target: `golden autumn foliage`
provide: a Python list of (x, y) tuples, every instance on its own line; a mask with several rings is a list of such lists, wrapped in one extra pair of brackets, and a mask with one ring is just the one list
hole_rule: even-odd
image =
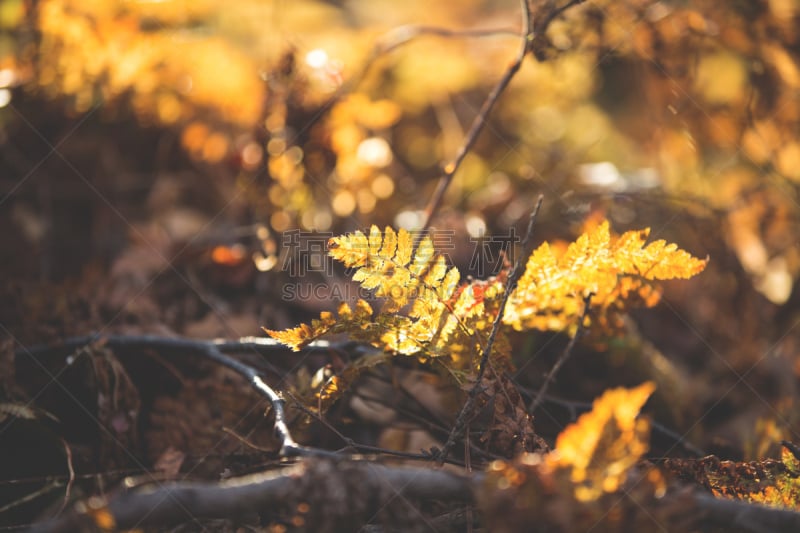
[(471, 360), (462, 358), (478, 352), (490, 326), (485, 309), (495, 301), (495, 314), (498, 299), (502, 292), (502, 284), (493, 281), (487, 285), (482, 282), (459, 288), (460, 274), (456, 268), (447, 266), (444, 256), (436, 254), (430, 237), (424, 237), (414, 251), (412, 234), (402, 228), (396, 232), (388, 226), (383, 233), (374, 225), (367, 236), (360, 231), (331, 239), (329, 254), (349, 268), (356, 269), (353, 278), (365, 288), (374, 290), (376, 296), (384, 299), (384, 306), (374, 318), (370, 304), (359, 299), (354, 313), (346, 303), (340, 307), (338, 320), (330, 313), (323, 313), (318, 321), (282, 332), (267, 330), (268, 334), (296, 350), (329, 333), (348, 333), (355, 339), (369, 342), (386, 350), (402, 354), (435, 357), (446, 354), (455, 362), (468, 365)]
[(583, 300), (591, 295), (593, 326), (610, 332), (621, 328), (621, 316), (629, 304), (636, 302), (646, 307), (653, 307), (660, 298), (659, 290), (651, 281), (678, 278), (687, 279), (704, 270), (707, 261), (695, 258), (675, 245), (659, 240), (645, 245), (650, 229), (627, 232), (618, 237), (612, 237), (608, 222), (604, 221), (595, 228), (582, 235), (562, 252), (557, 251), (545, 243), (533, 252), (529, 259), (516, 291), (512, 294), (504, 314), (504, 322), (519, 331), (528, 329), (551, 330), (575, 329), (583, 312)]
[[(800, 451), (797, 446), (783, 440), (780, 459), (764, 458), (752, 461), (738, 461), (724, 460), (712, 455), (697, 460), (681, 459), (670, 459), (665, 462), (665, 468), (667, 472), (690, 478), (693, 482), (711, 492), (715, 497), (757, 503), (772, 507), (794, 510), (800, 509), (800, 461), (797, 455)], [(691, 472), (691, 477), (686, 475)]]
[[(226, 41), (180, 30), (184, 26), (207, 17), (214, 8), (211, 2), (76, 2), (68, 0), (48, 0), (40, 4), (38, 26), (42, 34), (38, 84), (51, 93), (73, 97), (77, 111), (85, 111), (101, 102), (112, 102), (123, 97), (130, 98), (131, 106), (142, 120), (169, 125), (185, 120), (198, 108), (213, 110), (225, 120), (240, 125), (249, 124), (259, 113), (262, 85), (249, 58)], [(150, 31), (142, 31), (142, 25), (151, 25)]]
[[(620, 530), (619, 517), (609, 512), (610, 507), (625, 506), (624, 499), (645, 500), (660, 497), (665, 491), (665, 481), (658, 470), (639, 468), (638, 464), (649, 446), (650, 423), (646, 418), (639, 418), (639, 411), (656, 387), (647, 382), (633, 389), (619, 388), (609, 390), (594, 401), (592, 409), (562, 431), (557, 438), (555, 449), (548, 453), (523, 453), (511, 461), (495, 461), (490, 465), (485, 483), (482, 504), (488, 515), (493, 517), (492, 530), (515, 531), (534, 520), (558, 526), (558, 531), (579, 531), (597, 527), (601, 530)], [(606, 497), (614, 497), (613, 501), (605, 500)]]
[[(541, 33), (507, 89), (493, 91), (520, 46), (521, 5), (511, 2), (392, 0), (364, 2), (245, 0), (227, 4), (205, 0), (12, 0), (0, 4), (0, 138), (6, 226), (12, 246), (3, 247), (16, 273), (55, 280), (102, 268), (131, 277), (95, 294), (114, 297), (86, 307), (93, 317), (37, 332), (43, 313), (8, 312), (25, 319), (22, 341), (67, 334), (114, 315), (110, 328), (150, 330), (158, 320), (178, 335), (213, 337), (266, 324), (293, 324), (301, 312), (318, 318), (268, 335), (297, 352), (331, 335), (355, 341), (305, 359), (279, 382), (296, 398), (323, 411), (341, 398), (356, 401), (379, 378), (392, 379), (391, 392), (406, 393), (394, 376), (413, 367), (448, 392), (439, 426), (473, 383), (477, 406), (465, 429), (466, 462), (479, 470), (497, 456), (513, 458), (488, 469), (487, 511), (479, 526), (493, 531), (548, 530), (615, 530), (654, 530), (650, 527), (619, 527), (620, 502), (643, 486), (651, 495), (663, 490), (663, 480), (641, 460), (648, 449), (649, 422), (637, 415), (658, 383), (653, 410), (666, 434), (654, 439), (652, 457), (672, 458), (711, 452), (758, 461), (677, 459), (679, 481), (693, 480), (715, 496), (800, 510), (800, 451), (787, 447), (772, 461), (778, 442), (796, 438), (800, 337), (797, 331), (800, 282), (800, 41), (798, 0), (672, 2), (661, 0), (530, 1), (534, 23), (549, 9), (566, 6)], [(519, 263), (525, 269), (511, 291), (508, 266), (486, 279), (473, 279), (461, 246), (451, 261), (433, 237), (416, 239), (405, 229), (429, 224), (486, 242), (521, 221), (539, 193), (546, 197), (539, 225), (543, 242)], [(328, 251), (372, 297), (331, 303), (329, 297), (288, 290), (294, 241), (281, 249), (281, 234), (348, 231), (368, 227), (330, 240)], [(179, 249), (172, 271), (203, 297), (179, 297), (171, 282), (127, 250), (150, 240), (167, 260)], [(442, 206), (426, 221), (421, 208), (443, 171), (455, 170)], [(607, 390), (586, 413), (554, 437), (585, 399), (607, 386), (646, 382), (637, 388)], [(475, 143), (464, 143), (486, 103), (491, 110)], [(491, 358), (481, 382), (473, 378), (494, 332)], [(629, 312), (658, 305), (664, 290), (674, 290), (667, 307), (629, 317)], [(553, 453), (520, 453), (544, 438), (555, 444)], [(609, 219), (575, 230), (584, 214), (601, 212)], [(69, 169), (102, 194), (89, 201)], [(128, 300), (128, 289), (145, 292), (140, 277), (159, 290)], [(707, 269), (702, 285), (660, 282), (692, 278)], [(80, 257), (73, 270), (61, 269), (66, 257)], [(545, 390), (563, 362), (553, 395)], [(751, 422), (763, 410), (773, 411), (768, 421)], [(426, 446), (439, 444), (438, 426)], [(225, 318), (224, 332), (209, 326)], [(201, 255), (211, 266), (191, 264)], [(615, 233), (613, 228), (646, 228)]]
[(575, 497), (580, 501), (593, 500), (603, 493), (617, 492), (625, 480), (628, 470), (639, 461), (648, 448), (650, 427), (647, 419), (637, 419), (640, 410), (655, 388), (653, 383), (647, 382), (633, 389), (619, 388), (608, 390), (599, 398), (594, 401), (592, 411), (581, 415), (578, 420), (559, 434), (554, 451), (547, 458), (547, 464), (557, 469), (566, 469), (575, 485)]
[[(460, 284), (460, 274), (455, 267), (448, 268), (444, 256), (437, 255), (430, 236), (423, 237), (415, 251), (412, 235), (403, 228), (396, 232), (388, 226), (383, 233), (374, 224), (367, 235), (361, 231), (330, 239), (329, 255), (355, 271), (353, 279), (385, 301), (382, 308), (374, 317), (370, 304), (362, 300), (357, 301), (355, 313), (345, 303), (340, 307), (338, 318), (327, 311), (310, 324), (283, 331), (266, 330), (269, 335), (296, 350), (327, 334), (346, 333), (355, 339), (368, 342), (387, 351), (424, 358), (447, 356), (454, 367), (467, 368), (482, 354), (505, 290), (505, 273), (489, 280)], [(633, 305), (653, 306), (658, 300), (657, 288), (650, 282), (661, 279), (688, 278), (702, 271), (706, 263), (664, 241), (656, 241), (644, 246), (649, 230), (628, 232), (617, 238), (611, 238), (608, 222), (603, 222), (570, 245), (562, 255), (557, 256), (546, 243), (533, 252), (505, 311), (504, 323), (518, 330), (574, 330), (582, 313), (583, 298), (592, 294), (592, 315), (599, 318), (589, 326), (601, 332), (610, 332), (608, 316), (618, 317)], [(497, 357), (508, 358), (509, 349), (502, 328), (494, 351)]]
[(742, 497), (751, 501), (775, 507), (795, 510), (800, 509), (800, 461), (790, 449), (785, 444), (781, 451), (781, 462), (784, 466), (784, 470), (771, 478), (764, 479), (760, 485), (750, 492), (743, 495)]

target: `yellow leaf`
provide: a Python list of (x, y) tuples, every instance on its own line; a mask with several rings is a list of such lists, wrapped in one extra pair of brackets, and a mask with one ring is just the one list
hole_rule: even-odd
[(355, 313), (346, 303), (342, 303), (338, 310), (338, 318), (334, 317), (333, 313), (327, 312), (322, 312), (319, 320), (312, 320), (311, 325), (301, 324), (295, 328), (279, 331), (265, 329), (266, 333), (276, 340), (290, 347), (294, 351), (298, 351), (303, 347), (329, 333), (343, 333), (359, 329), (363, 324), (371, 319), (372, 309), (366, 301), (359, 299), (357, 303)]
[(629, 469), (647, 452), (650, 426), (646, 419), (637, 419), (638, 412), (655, 389), (653, 382), (647, 382), (633, 389), (618, 388), (606, 391), (602, 396), (594, 401), (592, 411), (581, 415), (576, 423), (570, 425), (558, 436), (555, 449), (547, 458), (548, 463), (555, 468), (570, 470), (572, 481), (575, 485), (575, 497), (582, 502), (596, 499), (604, 493), (617, 491), (625, 480)]
[(529, 329), (574, 331), (584, 311), (584, 299), (590, 295), (592, 323), (597, 328), (611, 334), (622, 322), (620, 317), (629, 307), (656, 305), (659, 294), (658, 289), (651, 281), (678, 278), (689, 278), (704, 270), (707, 261), (696, 258), (674, 245), (661, 240), (645, 245), (650, 229), (627, 232), (618, 238), (611, 236), (608, 221), (602, 221), (582, 235), (559, 254), (545, 242), (529, 256), (523, 275), (505, 310), (504, 323), (520, 331)]

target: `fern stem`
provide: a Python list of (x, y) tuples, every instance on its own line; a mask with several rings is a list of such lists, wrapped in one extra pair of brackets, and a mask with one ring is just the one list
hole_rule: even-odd
[(584, 309), (576, 331), (565, 348), (548, 373), (541, 387), (531, 403), (529, 407), (529, 412), (533, 413), (536, 408), (540, 405), (545, 398), (545, 394), (550, 384), (561, 367), (569, 358), (573, 351), (578, 338), (582, 335), (585, 329), (585, 321), (589, 312), (592, 295), (591, 293), (584, 298)]

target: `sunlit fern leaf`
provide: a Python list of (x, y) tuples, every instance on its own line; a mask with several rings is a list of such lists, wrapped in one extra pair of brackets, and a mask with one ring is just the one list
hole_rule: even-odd
[(367, 238), (360, 230), (354, 233), (343, 236), (335, 237), (329, 240), (329, 255), (349, 267), (360, 267), (366, 265), (369, 260), (369, 247)]
[[(454, 293), (459, 277), (457, 269), (448, 269), (444, 256), (436, 256), (430, 236), (423, 238), (414, 254), (412, 235), (403, 228), (396, 232), (388, 226), (383, 233), (373, 224), (368, 237), (360, 231), (331, 239), (329, 254), (349, 267), (358, 269), (352, 278), (366, 288), (375, 291), (375, 296), (387, 299), (382, 312), (389, 313), (398, 311), (413, 300), (426, 302), (433, 306), (441, 305)], [(412, 312), (412, 316), (423, 316)]]
[(435, 252), (430, 236), (425, 236), (420, 242), (415, 253), (414, 258), (409, 268), (413, 276), (417, 278), (421, 277), (430, 264)]
[(372, 321), (373, 310), (366, 301), (359, 299), (354, 310), (345, 302), (340, 305), (338, 311), (338, 318), (329, 312), (322, 312), (319, 319), (312, 320), (311, 324), (301, 324), (295, 328), (279, 331), (265, 329), (266, 333), (273, 338), (297, 351), (327, 334), (346, 333), (356, 333), (361, 330)]
[(659, 301), (659, 288), (651, 282), (657, 280), (692, 277), (704, 269), (707, 261), (695, 258), (675, 245), (657, 241), (644, 246), (650, 230), (629, 231), (617, 238), (611, 235), (608, 222), (605, 221), (582, 235), (562, 253), (557, 253), (546, 242), (534, 251), (529, 258), (523, 275), (505, 310), (504, 323), (518, 330), (536, 329), (574, 331), (583, 312), (584, 299), (591, 294), (593, 329), (613, 333), (620, 327), (622, 314), (634, 306), (653, 306)]
[[(422, 238), (415, 252), (413, 239), (410, 233), (402, 229), (396, 232), (388, 226), (383, 233), (373, 225), (367, 234), (359, 231), (331, 239), (329, 254), (347, 267), (356, 269), (353, 279), (385, 300), (382, 310), (373, 317), (371, 311), (357, 314), (344, 305), (340, 310), (338, 319), (329, 313), (324, 313), (309, 325), (302, 325), (283, 332), (269, 331), (270, 335), (296, 350), (321, 336), (331, 333), (347, 333), (355, 340), (363, 341), (393, 352), (427, 358), (460, 353), (459, 360), (472, 360), (465, 354), (478, 355), (484, 341), (475, 336), (477, 327), (487, 329), (492, 322), (484, 317), (477, 323), (472, 315), (483, 312), (482, 299), (476, 300), (471, 289), (457, 293), (460, 275), (456, 268), (449, 268), (444, 256), (436, 254), (430, 237)], [(485, 340), (487, 332), (481, 332)], [(469, 319), (473, 324), (467, 325)]]
[(619, 268), (627, 274), (635, 274), (648, 279), (659, 279), (663, 280), (676, 278), (687, 279), (699, 273), (704, 269), (706, 261), (694, 258), (686, 252), (678, 249), (677, 245), (667, 243), (663, 240), (655, 241), (644, 247), (650, 232), (649, 228), (639, 231), (629, 231), (618, 238), (611, 248), (611, 252)]
[[(454, 370), (467, 368), (480, 359), (502, 302), (506, 282), (503, 276), (484, 281), (478, 280), (459, 286), (460, 274), (456, 268), (448, 268), (444, 257), (436, 254), (430, 237), (423, 238), (415, 251), (411, 234), (402, 229), (396, 232), (388, 226), (383, 232), (373, 225), (367, 235), (360, 231), (331, 239), (329, 255), (355, 270), (354, 279), (386, 301), (375, 317), (368, 303), (359, 300), (355, 312), (345, 305), (340, 308), (338, 318), (324, 312), (317, 321), (282, 332), (268, 332), (295, 350), (328, 333), (347, 333), (352, 339), (370, 343), (387, 351), (423, 358), (447, 357)], [(518, 330), (530, 329), (575, 331), (583, 311), (585, 298), (591, 294), (591, 329), (606, 333), (619, 331), (623, 325), (622, 317), (630, 307), (656, 305), (660, 294), (653, 280), (692, 276), (704, 269), (706, 261), (695, 258), (673, 245), (658, 241), (645, 246), (648, 230), (628, 232), (617, 238), (611, 234), (608, 222), (603, 222), (580, 236), (575, 242), (564, 248), (542, 244), (528, 259), (525, 270), (505, 309), (504, 324)], [(500, 330), (492, 355), (502, 359), (510, 357), (509, 344)]]

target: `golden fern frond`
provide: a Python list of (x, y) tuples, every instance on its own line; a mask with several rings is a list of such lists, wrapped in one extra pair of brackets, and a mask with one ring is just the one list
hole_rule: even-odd
[(396, 232), (388, 225), (383, 234), (377, 226), (373, 225), (368, 236), (360, 231), (330, 239), (329, 255), (350, 268), (357, 268), (353, 278), (365, 288), (375, 290), (375, 296), (387, 299), (382, 312), (389, 313), (398, 311), (413, 300), (420, 305), (413, 307), (410, 316), (417, 318), (428, 315), (432, 307), (440, 306), (451, 297), (458, 285), (460, 276), (456, 268), (448, 268), (444, 257), (435, 253), (431, 238), (427, 236), (421, 240), (414, 254), (413, 236), (403, 228)]
[[(497, 315), (505, 288), (505, 280), (474, 281), (459, 288), (460, 274), (455, 267), (448, 268), (444, 257), (436, 254), (430, 237), (423, 238), (414, 252), (412, 235), (403, 229), (396, 232), (389, 226), (382, 232), (374, 225), (367, 234), (360, 231), (331, 239), (329, 255), (355, 270), (353, 278), (386, 302), (375, 317), (369, 304), (360, 299), (355, 310), (343, 303), (336, 318), (332, 313), (322, 313), (319, 319), (282, 332), (268, 331), (271, 336), (297, 350), (314, 340), (329, 333), (347, 333), (353, 338), (397, 353), (427, 358), (447, 356), (456, 367), (465, 368), (480, 354)], [(506, 306), (503, 322), (517, 330), (575, 330), (583, 313), (584, 299), (591, 294), (593, 330), (611, 334), (621, 328), (623, 314), (633, 306), (654, 306), (660, 298), (659, 287), (652, 283), (656, 280), (691, 277), (704, 269), (707, 261), (695, 258), (675, 245), (658, 241), (645, 245), (650, 230), (630, 231), (619, 237), (612, 236), (607, 220), (585, 233), (562, 251), (543, 243), (528, 259), (526, 269)], [(495, 351), (502, 357), (507, 352), (502, 330)]]
[[(356, 271), (353, 278), (385, 300), (382, 310), (376, 315), (367, 301), (358, 300), (354, 309), (342, 303), (337, 315), (322, 312), (319, 319), (284, 331), (266, 330), (269, 335), (296, 350), (327, 334), (343, 333), (358, 341), (369, 343), (389, 353), (417, 356), (423, 360), (439, 358), (456, 379), (472, 369), (483, 352), (507, 291), (505, 273), (496, 278), (459, 285), (460, 275), (456, 267), (449, 268), (443, 256), (436, 254), (430, 237), (423, 238), (414, 252), (412, 236), (405, 230), (395, 231), (388, 226), (383, 233), (374, 225), (367, 234), (358, 232), (330, 239), (330, 255)], [(623, 313), (633, 306), (653, 306), (659, 301), (660, 291), (652, 281), (675, 278), (688, 278), (703, 270), (707, 262), (693, 257), (673, 244), (658, 241), (645, 245), (650, 230), (628, 232), (619, 237), (612, 236), (608, 222), (603, 222), (563, 248), (543, 244), (531, 254), (516, 289), (507, 302), (502, 323), (515, 329), (575, 330), (583, 313), (585, 297), (591, 294), (592, 329), (603, 334), (618, 331)], [(333, 402), (360, 372), (359, 367), (347, 368), (326, 382), (315, 398), (320, 406)], [(497, 333), (492, 353), (494, 369), (511, 367), (510, 344), (502, 327)], [(381, 363), (385, 358), (375, 357), (366, 366)]]
[(363, 331), (372, 321), (373, 310), (366, 301), (359, 299), (353, 309), (346, 303), (342, 303), (338, 309), (338, 317), (334, 317), (333, 312), (322, 312), (319, 319), (312, 320), (311, 324), (301, 324), (296, 327), (281, 331), (270, 330), (265, 328), (264, 331), (274, 339), (292, 348), (293, 351), (298, 351), (312, 342), (327, 334), (348, 333), (352, 334), (362, 332), (361, 336), (366, 336)]
[[(466, 366), (481, 349), (499, 307), (499, 297), (504, 289), (501, 282), (474, 282), (458, 290), (460, 275), (457, 268), (448, 266), (444, 256), (436, 254), (430, 237), (423, 238), (414, 252), (412, 235), (403, 228), (396, 232), (389, 226), (382, 232), (374, 225), (367, 234), (360, 231), (331, 239), (329, 255), (356, 270), (352, 278), (386, 301), (375, 317), (366, 302), (360, 301), (355, 313), (343, 304), (336, 319), (331, 313), (324, 313), (309, 325), (303, 325), (284, 331), (267, 331), (271, 336), (296, 350), (314, 340), (329, 333), (348, 333), (351, 337), (400, 354), (428, 357), (448, 356), (460, 366)], [(410, 304), (406, 315), (400, 311)], [(507, 353), (499, 348), (496, 353)]]
[(650, 230), (630, 231), (617, 238), (611, 235), (608, 222), (604, 221), (595, 228), (583, 234), (562, 253), (555, 252), (546, 242), (533, 252), (528, 261), (523, 275), (505, 310), (504, 323), (520, 331), (528, 329), (552, 330), (575, 329), (583, 312), (584, 298), (591, 294), (591, 307), (599, 328), (611, 333), (620, 326), (620, 315), (635, 305), (653, 306), (659, 301), (660, 289), (650, 281), (678, 278), (690, 278), (704, 269), (707, 261), (696, 258), (661, 239), (644, 246)]

